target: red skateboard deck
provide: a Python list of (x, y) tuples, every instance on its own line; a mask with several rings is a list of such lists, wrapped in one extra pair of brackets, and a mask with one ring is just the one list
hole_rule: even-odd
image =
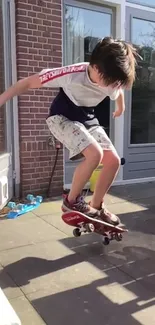
[(67, 212), (62, 215), (62, 218), (64, 222), (70, 226), (71, 226), (75, 227), (73, 231), (73, 236), (78, 237), (83, 233), (89, 233), (94, 232), (99, 234), (103, 236), (103, 242), (106, 246), (107, 245), (109, 244), (111, 240), (115, 240), (120, 241), (122, 240), (122, 233), (127, 232), (129, 231), (125, 228), (122, 228), (118, 226), (115, 226), (105, 222), (98, 219), (92, 218), (80, 212), (76, 211), (70, 211), (72, 212)]

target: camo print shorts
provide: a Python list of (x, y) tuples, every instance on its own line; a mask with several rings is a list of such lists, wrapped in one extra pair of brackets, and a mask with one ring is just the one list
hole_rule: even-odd
[(83, 156), (82, 154), (83, 150), (87, 148), (90, 144), (95, 144), (96, 142), (100, 145), (103, 150), (107, 150), (116, 151), (111, 141), (107, 135), (104, 129), (100, 126), (94, 126), (89, 129), (85, 129), (87, 128), (81, 123), (72, 121), (65, 117), (61, 115), (55, 115), (53, 116), (48, 117), (46, 121), (49, 128), (54, 137), (64, 145), (69, 151), (69, 158), (73, 160), (81, 158)]

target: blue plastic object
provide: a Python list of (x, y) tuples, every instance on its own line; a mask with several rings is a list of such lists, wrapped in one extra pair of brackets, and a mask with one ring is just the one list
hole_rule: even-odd
[(7, 208), (14, 209), (16, 207), (16, 203), (11, 201), (10, 201), (7, 206), (9, 207)]
[[(12, 204), (9, 206), (9, 204), (7, 205), (13, 210), (8, 211), (7, 218), (10, 219), (14, 219), (21, 215), (22, 215), (28, 212), (32, 211), (38, 207), (39, 207), (43, 199), (40, 195), (38, 199), (34, 197), (33, 198), (33, 202), (32, 202), (25, 204), (18, 204), (17, 206)], [(13, 203), (14, 202), (9, 202), (9, 203)]]
[(36, 196), (36, 202), (37, 202), (41, 203), (43, 200), (42, 196)]
[(32, 194), (28, 194), (27, 196), (27, 200), (32, 202), (35, 198)]

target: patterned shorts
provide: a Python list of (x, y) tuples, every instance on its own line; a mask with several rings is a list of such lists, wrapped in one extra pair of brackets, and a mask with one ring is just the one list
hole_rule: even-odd
[(65, 117), (61, 115), (53, 115), (55, 116), (50, 116), (46, 121), (49, 128), (54, 137), (64, 145), (69, 151), (69, 158), (72, 159), (76, 159), (82, 157), (81, 153), (85, 149), (91, 144), (95, 144), (96, 142), (100, 145), (103, 150), (108, 150), (115, 151), (115, 149), (111, 141), (104, 130), (101, 126), (95, 126), (90, 128), (89, 130), (85, 128), (85, 127), (82, 123), (78, 122), (71, 121)]

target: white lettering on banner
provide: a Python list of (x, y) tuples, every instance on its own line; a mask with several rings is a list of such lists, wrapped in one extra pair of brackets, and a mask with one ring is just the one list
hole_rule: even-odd
[(52, 80), (58, 77), (63, 76), (67, 74), (73, 73), (76, 72), (81, 72), (85, 71), (86, 67), (86, 65), (81, 65), (77, 66), (69, 66), (58, 69), (53, 70), (45, 72), (45, 73), (40, 76), (41, 82), (42, 83), (44, 83)]

